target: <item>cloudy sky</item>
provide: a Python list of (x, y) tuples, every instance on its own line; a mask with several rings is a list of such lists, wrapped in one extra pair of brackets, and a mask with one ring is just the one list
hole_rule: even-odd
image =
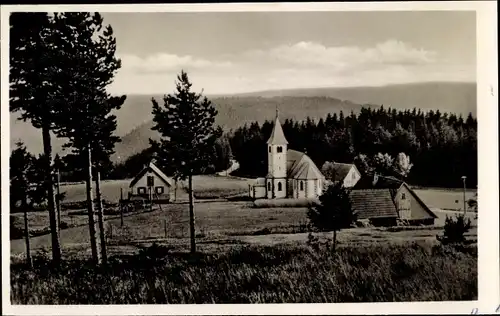
[(117, 39), (118, 55), (122, 60), (122, 67), (109, 91), (115, 93), (171, 93), (176, 75), (182, 68), (188, 72), (197, 90), (203, 88), (206, 94), (234, 93), (265, 90), (317, 87), (376, 86), (398, 83), (433, 81), (476, 81), (476, 25), (474, 12), (406, 12), (285, 12), (188, 13), (103, 13), (105, 23), (112, 25)]

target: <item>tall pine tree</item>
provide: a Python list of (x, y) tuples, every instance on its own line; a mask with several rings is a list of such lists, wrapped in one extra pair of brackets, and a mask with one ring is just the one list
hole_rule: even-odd
[(82, 13), (55, 13), (54, 18), (61, 48), (65, 53), (61, 61), (68, 67), (65, 73), (67, 77), (63, 88), (67, 97), (65, 109), (59, 113), (57, 135), (68, 138), (67, 147), (72, 147), (75, 153), (86, 158), (86, 173), (87, 205), (89, 220), (89, 230), (92, 254), (96, 263), (106, 260), (106, 254), (102, 207), (98, 208), (98, 216), (101, 251), (99, 254), (97, 244), (94, 211), (92, 180), (92, 168), (95, 162), (98, 172), (101, 162), (110, 154), (117, 138), (111, 135), (116, 128), (116, 117), (110, 113), (120, 108), (125, 100), (125, 96), (113, 97), (106, 90), (108, 85), (112, 83), (115, 73), (121, 66), (120, 60), (115, 57), (116, 47), (116, 40), (110, 25), (104, 26), (102, 16), (98, 13), (80, 12)]
[(62, 52), (56, 45), (56, 37), (54, 33), (54, 23), (47, 13), (29, 13), (22, 12), (10, 14), (10, 41), (9, 45), (10, 59), (10, 68), (9, 79), (10, 83), (9, 104), (11, 112), (21, 112), (20, 120), (29, 121), (35, 128), (41, 129), (42, 135), (44, 158), (44, 183), (47, 194), (47, 200), (52, 247), (52, 258), (55, 264), (59, 264), (61, 257), (61, 250), (58, 225), (56, 215), (54, 191), (52, 172), (52, 156), (51, 131), (56, 127), (54, 118), (59, 110), (64, 106), (61, 102), (61, 88), (62, 80), (61, 75), (65, 70), (64, 65), (59, 63)]
[(183, 71), (177, 77), (176, 92), (165, 96), (161, 107), (153, 97), (153, 119), (154, 125), (152, 129), (158, 131), (163, 138), (158, 142), (149, 140), (159, 150), (158, 157), (160, 164), (174, 169), (174, 179), (188, 179), (189, 200), (190, 236), (191, 252), (196, 252), (195, 233), (195, 223), (193, 193), (193, 176), (202, 172), (207, 166), (208, 158), (212, 153), (215, 142), (222, 134), (222, 130), (214, 126), (217, 111), (210, 101), (202, 95), (191, 91), (192, 84), (189, 80), (187, 73)]

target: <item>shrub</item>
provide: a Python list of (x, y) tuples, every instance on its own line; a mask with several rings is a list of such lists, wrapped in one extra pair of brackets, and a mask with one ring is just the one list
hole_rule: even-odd
[(312, 226), (321, 231), (333, 231), (333, 249), (335, 252), (336, 242), (336, 233), (341, 229), (351, 227), (352, 224), (356, 222), (356, 215), (353, 210), (350, 199), (349, 192), (341, 183), (336, 183), (338, 184), (328, 186), (324, 194), (319, 197), (320, 203), (309, 207), (307, 212), (307, 216)]
[(437, 235), (437, 239), (443, 244), (458, 243), (462, 243), (466, 242), (465, 233), (467, 233), (471, 227), (471, 223), (470, 219), (465, 217), (465, 216), (461, 214), (457, 215), (455, 219), (447, 216), (445, 222), (443, 235), (441, 236)]

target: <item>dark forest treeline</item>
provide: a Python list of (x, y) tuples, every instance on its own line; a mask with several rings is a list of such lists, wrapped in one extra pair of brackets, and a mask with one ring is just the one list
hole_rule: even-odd
[[(308, 118), (302, 121), (287, 119), (281, 122), (284, 132), (289, 143), (288, 148), (306, 152), (319, 167), (326, 161), (353, 163), (357, 155), (364, 154), (370, 157), (378, 153), (386, 153), (395, 158), (401, 151), (409, 156), (413, 167), (406, 180), (411, 185), (442, 187), (462, 187), (461, 175), (467, 176), (467, 187), (477, 186), (477, 119), (470, 114), (465, 118), (452, 114), (438, 111), (405, 110), (405, 111), (382, 107), (378, 108), (362, 108), (358, 114), (351, 113), (345, 117), (343, 112), (328, 114), (325, 119), (315, 120)], [(216, 145), (210, 166), (205, 173), (211, 173), (223, 170), (228, 167), (230, 158), (236, 159), (240, 164), (240, 169), (236, 172), (241, 176), (252, 177), (265, 176), (267, 169), (267, 158), (266, 143), (273, 127), (273, 121), (265, 121), (262, 125), (255, 121), (223, 135)], [(130, 157), (126, 161), (108, 168), (105, 177), (111, 179), (133, 178), (150, 160), (154, 150), (149, 148)], [(71, 163), (73, 167), (79, 164)], [(80, 178), (76, 173), (74, 178)]]
[[(461, 176), (466, 175), (469, 188), (477, 185), (477, 121), (471, 114), (465, 119), (454, 114), (442, 113), (438, 110), (425, 113), (417, 109), (401, 111), (394, 109), (385, 109), (382, 105), (379, 109), (363, 108), (359, 114), (344, 116), (343, 112), (330, 114), (326, 118), (315, 121), (309, 118), (300, 122), (288, 119), (281, 123), (289, 144), (288, 148), (306, 152), (319, 167), (326, 161), (333, 161), (351, 163), (358, 154), (372, 156), (377, 153), (387, 153), (394, 157), (401, 151), (409, 155), (414, 166), (406, 180), (413, 185), (450, 187), (458, 187), (462, 185)], [(264, 176), (267, 170), (267, 159), (266, 142), (272, 130), (273, 122), (266, 121), (261, 125), (257, 122), (236, 129), (230, 137), (231, 148), (235, 159), (240, 163), (239, 174), (249, 176)]]

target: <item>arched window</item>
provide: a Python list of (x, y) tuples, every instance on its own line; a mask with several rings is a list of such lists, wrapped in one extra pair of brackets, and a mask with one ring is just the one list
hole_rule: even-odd
[(304, 184), (302, 180), (300, 183), (300, 191), (303, 191), (304, 189)]
[(278, 182), (278, 191), (282, 191), (282, 183), (280, 182)]
[(271, 184), (272, 183), (268, 182), (268, 191), (271, 191)]
[(278, 146), (277, 148), (277, 152), (280, 153), (282, 152), (282, 146)]
[(268, 149), (269, 153), (271, 153), (271, 146), (269, 146)]

